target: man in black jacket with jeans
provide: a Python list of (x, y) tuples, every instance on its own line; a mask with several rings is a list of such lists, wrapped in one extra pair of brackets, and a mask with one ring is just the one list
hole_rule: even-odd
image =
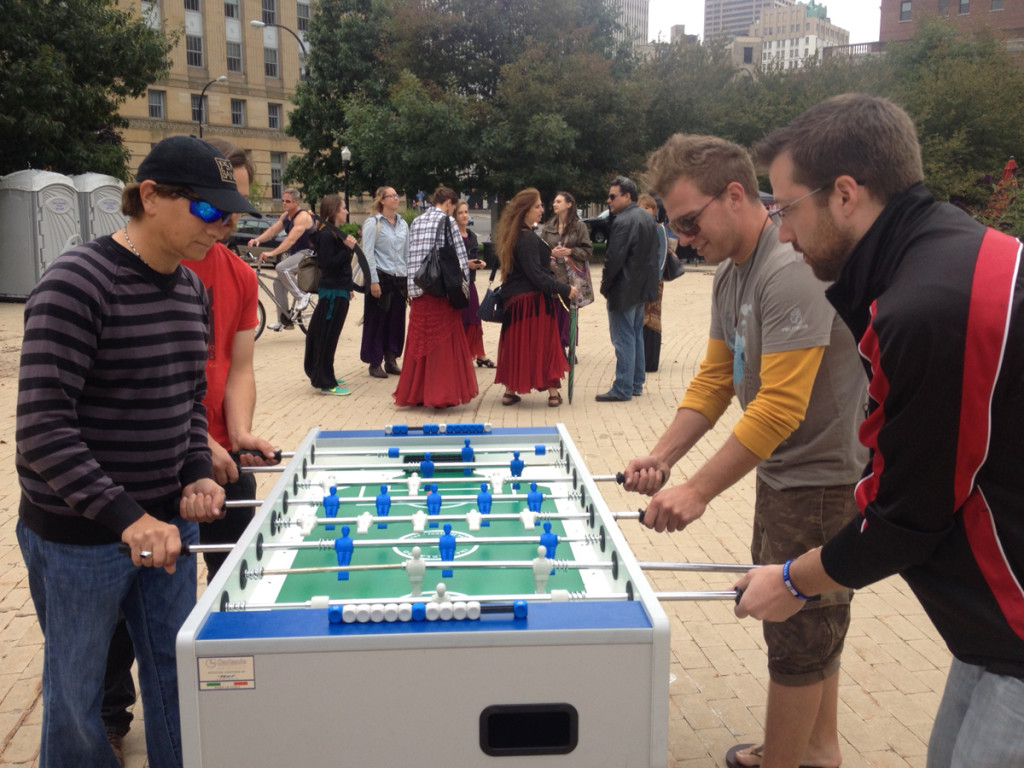
[(621, 175), (612, 181), (608, 197), (608, 204), (612, 219), (600, 290), (601, 294), (606, 297), (611, 340), (616, 354), (615, 380), (610, 390), (595, 397), (598, 402), (627, 401), (641, 394), (646, 375), (643, 336), (643, 303), (657, 299), (658, 267), (658, 242), (655, 220), (636, 204), (638, 193), (636, 183)]

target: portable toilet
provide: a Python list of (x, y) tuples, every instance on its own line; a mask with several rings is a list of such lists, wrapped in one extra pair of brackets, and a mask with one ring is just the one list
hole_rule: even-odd
[(55, 258), (68, 249), (83, 242), (76, 189), (70, 177), (46, 171), (30, 169), (12, 173), (0, 178), (0, 229), (4, 234), (5, 243), (0, 262), (0, 298), (27, 298), (44, 271)]
[(124, 185), (118, 178), (98, 173), (76, 174), (70, 177), (78, 192), (79, 211), (83, 241), (89, 241), (101, 236), (110, 235), (124, 227), (127, 219), (121, 212), (122, 192)]

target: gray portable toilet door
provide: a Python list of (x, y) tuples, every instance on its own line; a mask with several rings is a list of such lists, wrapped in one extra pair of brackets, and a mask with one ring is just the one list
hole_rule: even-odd
[(49, 185), (38, 191), (37, 221), (40, 238), (40, 274), (61, 254), (71, 248), (82, 243), (79, 213), (75, 190), (71, 187), (63, 185)]

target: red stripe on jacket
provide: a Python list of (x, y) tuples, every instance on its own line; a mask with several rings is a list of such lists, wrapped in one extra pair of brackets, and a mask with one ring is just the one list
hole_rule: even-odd
[[(878, 338), (873, 326), (877, 311), (877, 302), (872, 302), (870, 309), (870, 322), (858, 345), (859, 352), (869, 363), (871, 370), (868, 387), (868, 395), (877, 405), (861, 424), (858, 433), (860, 443), (871, 450), (871, 472), (860, 480), (855, 490), (855, 499), (863, 517), (867, 506), (877, 498), (879, 480), (885, 467), (885, 458), (878, 446), (878, 435), (885, 421), (884, 404), (890, 388), (890, 384), (881, 364)], [(867, 523), (865, 519), (862, 525), (862, 531)]]
[(965, 529), (974, 558), (1008, 623), (1019, 637), (1024, 638), (1024, 591), (1006, 559), (991, 512), (982, 492), (975, 484), (975, 479), (987, 456), (991, 434), (991, 404), (1007, 342), (1014, 290), (1020, 261), (1020, 244), (1016, 239), (989, 228), (986, 233), (979, 251), (973, 279), (966, 334), (963, 381), (954, 489), (956, 508), (963, 508)]

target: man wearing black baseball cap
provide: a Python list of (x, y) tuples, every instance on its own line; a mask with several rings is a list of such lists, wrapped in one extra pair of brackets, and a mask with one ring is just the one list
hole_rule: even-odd
[[(237, 190), (230, 162), (214, 148), (189, 136), (161, 141), (141, 163), (136, 183), (125, 188), (121, 209), (130, 219), (121, 231), (74, 248), (52, 262), (26, 303), (16, 428), (16, 463), (22, 495), (16, 532), (29, 575), (30, 592), (45, 640), (40, 767), (117, 765), (101, 720), (99, 699), (110, 636), (120, 613), (124, 615), (136, 649), (146, 722), (147, 757), (152, 768), (182, 765), (174, 640), (196, 597), (196, 559), (178, 559), (183, 542), (198, 542), (197, 522), (221, 518), (225, 492), (213, 479), (204, 400), (209, 308), (202, 282), (180, 262), (199, 259), (231, 229), (231, 213), (254, 210)], [(130, 546), (130, 557), (117, 551), (120, 543)]]

